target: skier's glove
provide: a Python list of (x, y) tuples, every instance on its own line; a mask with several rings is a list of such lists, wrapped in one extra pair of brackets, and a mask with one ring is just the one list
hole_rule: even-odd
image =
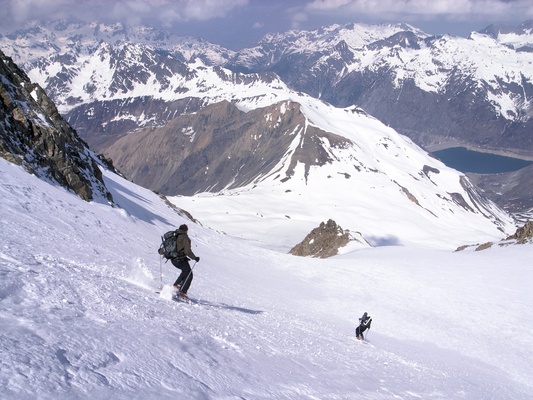
[(200, 260), (200, 257), (196, 257), (195, 260), (197, 262), (201, 261)]

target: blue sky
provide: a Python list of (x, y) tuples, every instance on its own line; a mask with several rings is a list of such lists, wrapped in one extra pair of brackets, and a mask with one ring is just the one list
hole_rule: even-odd
[(372, 23), (385, 23), (406, 22), (430, 34), (446, 33), (466, 37), (471, 31), (480, 30), (491, 24), (516, 25), (533, 18), (533, 0), (115, 0), (0, 0), (0, 31), (4, 32), (23, 25), (31, 19), (75, 16), (84, 20), (93, 20), (105, 22), (123, 21), (132, 24), (144, 24), (168, 29), (182, 36), (200, 37), (234, 50), (254, 44), (265, 34), (297, 29), (310, 30), (335, 23), (342, 24), (353, 22)]

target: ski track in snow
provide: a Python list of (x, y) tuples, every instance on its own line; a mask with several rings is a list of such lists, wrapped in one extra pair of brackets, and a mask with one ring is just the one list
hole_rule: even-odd
[[(533, 298), (528, 287), (532, 280), (530, 246), (471, 253), (458, 253), (400, 248), (371, 249), (324, 260), (298, 258), (256, 247), (189, 222), (194, 251), (201, 257), (190, 292), (194, 304), (178, 303), (156, 293), (162, 283), (169, 285), (179, 273), (170, 263), (160, 263), (156, 251), (161, 233), (185, 221), (163, 204), (155, 194), (106, 173), (106, 178), (117, 202), (127, 210), (81, 201), (73, 195), (41, 181), (0, 159), (1, 233), (0, 272), (0, 398), (11, 399), (142, 399), (148, 398), (225, 399), (529, 399), (532, 391), (531, 374), (533, 313), (530, 309)], [(366, 310), (375, 318), (365, 344), (353, 337), (357, 319)]]

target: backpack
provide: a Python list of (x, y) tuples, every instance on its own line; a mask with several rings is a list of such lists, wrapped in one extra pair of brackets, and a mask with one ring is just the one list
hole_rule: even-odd
[(165, 233), (162, 237), (162, 243), (158, 251), (159, 254), (164, 256), (167, 260), (170, 259), (176, 258), (179, 256), (179, 252), (177, 250), (177, 238), (179, 234), (174, 230), (173, 231), (169, 231)]

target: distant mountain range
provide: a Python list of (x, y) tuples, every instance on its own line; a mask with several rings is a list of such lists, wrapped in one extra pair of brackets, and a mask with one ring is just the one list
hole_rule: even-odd
[[(293, 31), (264, 37), (255, 47), (234, 52), (198, 39), (176, 37), (162, 31), (145, 28), (129, 28), (122, 25), (85, 24), (56, 21), (44, 26), (35, 26), (0, 37), (0, 47), (15, 58), (35, 81), (41, 84), (65, 117), (92, 148), (113, 159), (115, 165), (134, 181), (166, 194), (189, 194), (253, 184), (286, 154), (288, 145), (296, 133), (303, 126), (317, 126), (322, 133), (312, 135), (315, 144), (306, 148), (309, 153), (291, 153), (293, 165), (285, 174), (303, 161), (307, 175), (313, 166), (337, 159), (323, 140), (344, 143), (330, 115), (335, 109), (321, 106), (320, 99), (359, 115), (372, 115), (427, 148), (461, 145), (533, 158), (531, 110), (533, 44), (530, 22), (512, 30), (490, 27), (466, 39), (448, 36), (431, 36), (407, 24), (330, 26), (316, 31)], [(319, 108), (327, 114), (311, 119), (302, 109), (302, 102), (311, 104), (311, 97), (319, 99), (311, 108)], [(372, 162), (357, 161), (357, 171), (367, 169), (384, 172)], [(409, 187), (395, 181), (403, 194), (411, 193)], [(290, 113), (281, 113), (280, 108), (291, 109)], [(361, 138), (352, 138), (351, 143), (356, 145)], [(329, 122), (320, 125), (316, 118)]]
[(242, 50), (225, 65), (232, 69), (247, 72), (274, 71), (293, 89), (302, 91), (340, 107), (356, 104), (369, 113), (426, 148), (442, 148), (461, 144), (473, 148), (509, 153), (529, 158), (533, 157), (533, 20), (513, 29), (491, 26), (480, 32), (473, 32), (468, 39), (446, 35), (432, 36), (406, 24), (368, 26), (355, 24), (329, 27), (311, 32), (291, 32), (264, 37), (255, 48)]
[(257, 73), (274, 72), (290, 87), (340, 107), (356, 105), (427, 149), (460, 145), (533, 159), (533, 102), (533, 21), (528, 21), (517, 27), (490, 26), (465, 38), (446, 35), (432, 36), (406, 24), (369, 25), (355, 24), (330, 26), (314, 31), (292, 31), (266, 36), (254, 47), (235, 52), (201, 40), (177, 37), (162, 31), (146, 28), (129, 28), (122, 25), (85, 24), (56, 21), (44, 26), (35, 26), (0, 37), (0, 47), (22, 65), (33, 80), (41, 84), (63, 113), (74, 112), (75, 108), (94, 102), (138, 98), (143, 92), (155, 99), (169, 100), (180, 88), (173, 76), (183, 74), (191, 63), (200, 60), (207, 66), (221, 66), (235, 72)]

